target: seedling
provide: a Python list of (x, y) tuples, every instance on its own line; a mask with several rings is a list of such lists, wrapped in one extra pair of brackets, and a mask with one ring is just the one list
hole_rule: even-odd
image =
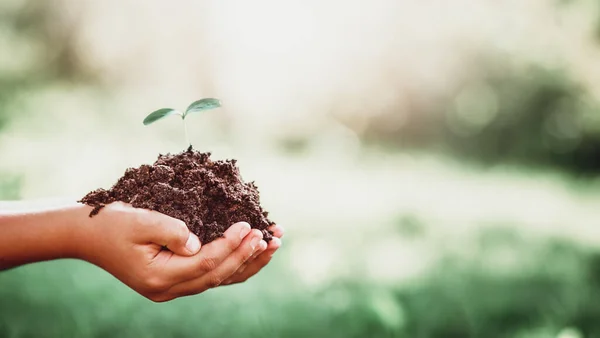
[(147, 125), (171, 115), (180, 115), (183, 122), (186, 140), (187, 144), (191, 146), (189, 139), (186, 123), (185, 119), (190, 113), (199, 112), (220, 107), (221, 105), (220, 100), (213, 98), (205, 98), (196, 101), (190, 104), (187, 109), (183, 113), (177, 110), (170, 108), (163, 108), (155, 111), (151, 113), (143, 120), (143, 124)]

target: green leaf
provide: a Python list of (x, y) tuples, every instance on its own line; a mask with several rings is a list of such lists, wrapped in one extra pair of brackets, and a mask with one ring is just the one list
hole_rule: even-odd
[(183, 115), (179, 111), (169, 108), (163, 108), (158, 110), (157, 110), (148, 115), (143, 121), (143, 125), (148, 125), (154, 122), (163, 118), (171, 115), (176, 114)]
[(221, 103), (220, 100), (213, 98), (206, 98), (196, 101), (189, 105), (189, 106), (184, 114), (184, 118), (187, 114), (194, 112), (198, 112), (216, 108), (221, 107)]

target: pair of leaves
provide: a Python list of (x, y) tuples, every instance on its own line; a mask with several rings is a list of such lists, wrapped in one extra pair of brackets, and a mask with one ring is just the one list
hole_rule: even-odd
[(143, 124), (147, 125), (171, 115), (180, 115), (184, 119), (189, 113), (199, 112), (220, 107), (221, 103), (218, 99), (212, 98), (203, 98), (205, 99), (198, 100), (194, 102), (189, 105), (185, 112), (181, 112), (177, 110), (170, 108), (163, 108), (155, 111), (150, 114), (144, 119)]

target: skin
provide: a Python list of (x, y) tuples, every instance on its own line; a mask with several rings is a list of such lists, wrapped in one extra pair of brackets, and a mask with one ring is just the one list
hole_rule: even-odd
[(276, 250), (280, 247), (284, 229), (277, 225), (270, 227), (275, 236), (268, 245), (262, 238), (262, 233), (243, 222), (234, 224), (225, 232), (225, 236), (202, 246), (198, 237), (191, 233), (183, 222), (154, 211), (134, 208), (127, 204), (116, 202), (107, 206), (96, 216), (89, 218), (91, 207), (77, 203), (32, 211), (0, 211), (0, 271), (26, 264), (64, 258), (81, 259), (102, 268), (143, 296), (155, 302), (164, 302), (180, 297), (198, 294), (215, 287), (243, 282), (257, 273), (268, 264)]

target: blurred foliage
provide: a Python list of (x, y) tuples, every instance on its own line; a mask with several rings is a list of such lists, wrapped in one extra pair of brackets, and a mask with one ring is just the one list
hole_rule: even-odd
[(596, 9), (597, 13), (596, 18), (596, 35), (597, 39), (599, 42), (600, 44), (600, 4), (596, 2)]
[[(55, 15), (59, 9), (53, 1), (42, 1), (29, 0), (25, 1), (10, 1), (3, 4), (0, 13), (0, 40), (4, 42), (0, 55), (0, 131), (5, 127), (9, 120), (14, 117), (9, 111), (22, 111), (13, 107), (23, 94), (39, 91), (62, 82), (75, 81), (81, 83), (93, 81), (94, 76), (90, 70), (85, 67), (75, 47), (73, 35), (75, 30), (63, 21), (58, 21)], [(19, 192), (22, 182), (22, 176), (2, 172), (0, 179), (0, 199), (17, 199), (21, 196)]]
[(0, 200), (17, 200), (21, 198), (20, 191), (23, 179), (22, 175), (14, 174), (3, 173), (0, 179)]
[[(469, 263), (463, 258), (448, 256), (435, 270), (435, 274), (422, 284), (401, 294), (400, 299), (406, 304), (407, 312), (414, 314), (409, 331), (411, 337), (507, 337), (530, 336), (526, 333), (547, 330), (545, 337), (556, 337), (562, 328), (574, 327), (581, 331), (585, 337), (600, 337), (600, 325), (595, 319), (600, 313), (599, 303), (595, 301), (600, 295), (597, 280), (597, 254), (587, 253), (566, 242), (552, 240), (544, 243), (522, 242), (516, 249), (520, 258), (526, 261), (532, 259), (530, 268), (522, 268), (508, 273), (497, 270), (476, 259)], [(478, 253), (485, 256), (485, 252)]]
[[(66, 336), (89, 337), (125, 337), (142, 335), (146, 337), (362, 337), (483, 337), (557, 337), (561, 331), (569, 330), (581, 333), (585, 337), (600, 337), (600, 302), (600, 254), (579, 249), (571, 243), (559, 240), (527, 240), (521, 237), (509, 235), (498, 241), (494, 232), (481, 234), (480, 241), (496, 241), (492, 246), (485, 245), (468, 257), (447, 253), (432, 272), (411, 285), (402, 287), (384, 286), (355, 279), (341, 280), (322, 288), (312, 289), (298, 283), (287, 268), (277, 261), (271, 269), (247, 284), (215, 290), (205, 294), (164, 304), (150, 303), (93, 266), (76, 262), (54, 262), (23, 267), (0, 275), (0, 337), (45, 337)], [(500, 270), (484, 263), (493, 251), (503, 246), (515, 250), (521, 261), (512, 269)]]
[(29, 0), (20, 2), (10, 1), (5, 4), (0, 12), (0, 38), (3, 42), (3, 49), (0, 53), (1, 60), (0, 65), (0, 128), (5, 125), (9, 117), (7, 108), (19, 94), (37, 90), (64, 81), (88, 81), (93, 79), (93, 74), (83, 63), (74, 44), (74, 36), (75, 30), (66, 22), (57, 20), (56, 14), (59, 9), (53, 1), (42, 1)]
[[(517, 229), (524, 224), (514, 224), (509, 228), (485, 229), (476, 234), (473, 242), (460, 243), (468, 254), (459, 254), (439, 248), (441, 259), (413, 284), (391, 285), (359, 278), (341, 279), (325, 285), (309, 286), (300, 283), (284, 248), (269, 268), (244, 285), (214, 290), (205, 294), (164, 304), (153, 304), (127, 288), (102, 270), (82, 262), (58, 261), (31, 265), (0, 273), (0, 337), (403, 337), (564, 337), (600, 337), (600, 254), (562, 240), (543, 238), (527, 239)], [(483, 66), (479, 75), (445, 96), (424, 104), (417, 99), (404, 111), (391, 111), (372, 117), (362, 135), (366, 142), (389, 145), (395, 153), (403, 148), (442, 152), (483, 164), (516, 163), (531, 166), (553, 166), (581, 174), (596, 174), (600, 168), (600, 122), (597, 104), (579, 84), (559, 70), (534, 67), (516, 70), (499, 61)], [(9, 119), (6, 108), (14, 104), (18, 97), (64, 82), (95, 82), (95, 76), (78, 54), (73, 35), (76, 23), (57, 20), (55, 14), (63, 8), (52, 1), (25, 0), (0, 10), (0, 33), (6, 43), (0, 64), (0, 131)], [(434, 224), (426, 223), (427, 214), (402, 210), (393, 221), (395, 231), (407, 239), (430, 241), (436, 230)], [(20, 198), (21, 174), (1, 173), (0, 178), (0, 199)], [(279, 145), (291, 153), (304, 155), (309, 152), (306, 139), (290, 137)], [(332, 203), (330, 214), (345, 213), (347, 207), (341, 199)], [(375, 227), (369, 222), (361, 235), (369, 238), (387, 235), (373, 234)], [(353, 182), (360, 186), (365, 178), (358, 175)], [(317, 212), (313, 223), (325, 222)], [(309, 199), (322, 198), (318, 192)], [(288, 237), (286, 247), (295, 240)]]
[[(508, 162), (534, 166), (553, 166), (583, 174), (597, 173), (600, 169), (600, 123), (598, 102), (588, 98), (584, 89), (558, 71), (532, 67), (524, 71), (502, 71), (500, 67), (485, 68), (488, 74), (459, 88), (458, 92), (435, 105), (433, 110), (427, 110), (404, 112), (394, 111), (372, 118), (364, 135), (367, 142), (383, 143), (394, 148), (431, 149), (489, 165)], [(407, 119), (397, 119), (396, 114), (407, 114)]]

